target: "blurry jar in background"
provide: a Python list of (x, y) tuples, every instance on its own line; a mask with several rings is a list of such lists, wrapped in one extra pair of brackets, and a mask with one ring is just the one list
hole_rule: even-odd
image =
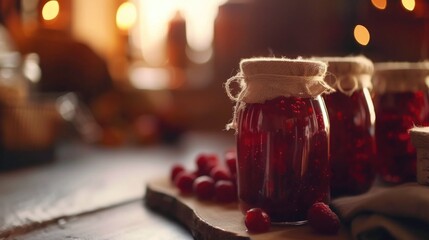
[(328, 110), (331, 128), (331, 133), (330, 138), (332, 175), (331, 182), (331, 196), (335, 197), (343, 195), (353, 195), (365, 192), (369, 189), (375, 178), (375, 113), (373, 104), (370, 93), (372, 86), (371, 80), (374, 69), (373, 64), (370, 60), (362, 56), (354, 57), (328, 57), (319, 59), (328, 63), (328, 73), (325, 79), (331, 86), (336, 89), (336, 92), (323, 95), (324, 100)]
[[(296, 60), (268, 58), (243, 59), (240, 64), (241, 72), (226, 83), (227, 91), (231, 99), (237, 102), (233, 122), (228, 126), (236, 129), (237, 151), (237, 180), (240, 208), (244, 213), (251, 208), (257, 207), (265, 210), (274, 222), (298, 225), (306, 222), (308, 209), (316, 202), (322, 201), (328, 203), (330, 198), (329, 185), (330, 172), (329, 157), (329, 120), (321, 93), (332, 90), (323, 80), (327, 65), (319, 61)], [(231, 82), (238, 80), (242, 91), (236, 96), (232, 96), (230, 86)]]
[(21, 56), (19, 52), (15, 50), (13, 44), (7, 31), (1, 24), (0, 27), (0, 104), (3, 105), (15, 104), (19, 104), (26, 101), (28, 94), (28, 90), (27, 81), (22, 73), (21, 62)]
[(40, 72), (36, 62), (34, 60), (35, 56), (30, 55), (22, 59), (21, 54), (13, 48), (13, 44), (9, 38), (8, 32), (0, 26), (0, 171), (7, 170), (19, 167), (40, 163), (45, 163), (54, 159), (54, 148), (57, 141), (58, 131), (61, 124), (61, 120), (56, 108), (55, 101), (36, 99), (31, 92), (31, 85), (29, 80), (36, 80)]
[(378, 169), (381, 179), (386, 182), (395, 184), (410, 181), (416, 181), (416, 151), (410, 141), (409, 129), (415, 126), (429, 126), (429, 95), (428, 88), (429, 62), (422, 62), (420, 63), (382, 63), (376, 64), (374, 76), (374, 101), (377, 115), (376, 124), (376, 132), (378, 163)]

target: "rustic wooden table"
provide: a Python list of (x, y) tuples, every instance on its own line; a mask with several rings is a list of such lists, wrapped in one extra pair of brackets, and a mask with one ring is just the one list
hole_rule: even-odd
[(180, 162), (192, 169), (196, 155), (202, 152), (214, 152), (220, 154), (234, 145), (234, 137), (231, 133), (212, 134), (192, 133), (186, 135), (178, 146), (164, 146), (130, 147), (115, 149), (109, 149), (77, 144), (66, 144), (58, 148), (56, 154), (57, 158), (55, 162), (46, 165), (0, 173), (0, 239), (33, 239), (37, 240), (64, 239), (74, 240), (81, 239), (126, 239), (164, 239), (168, 240), (177, 239), (193, 239), (191, 232), (184, 226), (149, 209), (143, 202), (143, 197), (148, 183), (153, 180), (168, 175), (171, 165)]

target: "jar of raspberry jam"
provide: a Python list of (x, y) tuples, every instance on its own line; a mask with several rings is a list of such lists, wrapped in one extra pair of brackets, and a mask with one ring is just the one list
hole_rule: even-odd
[(376, 122), (376, 134), (378, 166), (378, 172), (382, 180), (388, 183), (398, 184), (403, 182), (416, 181), (416, 150), (411, 143), (410, 138), (409, 129), (415, 126), (429, 126), (429, 96), (428, 87), (429, 65), (428, 61), (420, 63), (382, 63), (376, 64), (374, 76), (374, 100), (377, 117)]
[(331, 133), (330, 137), (332, 174), (331, 183), (331, 196), (336, 197), (346, 195), (356, 195), (367, 191), (374, 181), (375, 177), (375, 114), (374, 107), (370, 92), (372, 88), (372, 84), (371, 80), (374, 69), (373, 62), (362, 56), (354, 57), (328, 57), (319, 59), (328, 63), (328, 74), (325, 79), (337, 92), (330, 94), (324, 94), (323, 97), (328, 110), (329, 118), (331, 126)]
[[(229, 97), (237, 102), (232, 123), (227, 126), (236, 129), (237, 153), (237, 177), (238, 193), (240, 209), (245, 212), (249, 209), (257, 207), (267, 211), (273, 222), (297, 225), (304, 224), (306, 220), (307, 211), (313, 203), (321, 201), (328, 203), (330, 196), (329, 133), (329, 122), (326, 108), (321, 93), (334, 90), (323, 81), (327, 65), (320, 61), (267, 58), (243, 59), (240, 64), (241, 73), (227, 81), (226, 87)], [(235, 81), (240, 83), (241, 91), (236, 97), (231, 94), (230, 84)]]

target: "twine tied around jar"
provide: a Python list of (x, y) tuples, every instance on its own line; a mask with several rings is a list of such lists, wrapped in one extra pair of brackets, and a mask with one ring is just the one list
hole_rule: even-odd
[(337, 76), (331, 73), (328, 73), (325, 79), (326, 82), (333, 88), (343, 93), (348, 96), (351, 96), (356, 90), (364, 88), (372, 89), (372, 80), (371, 82), (372, 75), (368, 74), (359, 75), (359, 76), (351, 74), (341, 76)]
[(333, 88), (339, 91), (348, 96), (350, 96), (357, 90), (361, 89), (366, 88), (370, 90), (373, 88), (372, 81), (372, 75), (374, 71), (374, 66), (371, 60), (363, 56), (349, 56), (345, 57), (314, 57), (311, 59), (319, 60), (328, 63), (328, 73), (325, 78), (325, 81)]
[[(323, 93), (328, 93), (336, 91), (324, 81), (327, 65), (321, 61), (298, 59), (274, 58), (251, 58), (240, 61), (240, 72), (236, 75), (228, 79), (225, 84), (226, 93), (231, 100), (236, 103), (234, 108), (233, 119), (226, 127), (227, 130), (236, 129), (238, 112), (245, 107), (246, 103), (263, 103), (267, 100), (270, 100), (280, 96), (291, 97), (301, 97), (305, 98), (316, 97)], [(239, 92), (234, 95), (231, 85), (235, 82), (239, 84)]]

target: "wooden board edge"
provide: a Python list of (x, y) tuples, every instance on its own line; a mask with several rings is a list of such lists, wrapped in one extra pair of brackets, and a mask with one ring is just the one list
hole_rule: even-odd
[(143, 199), (145, 205), (149, 208), (165, 216), (176, 220), (187, 228), (195, 239), (206, 240), (217, 240), (221, 239), (226, 240), (251, 240), (249, 237), (239, 236), (234, 233), (225, 231), (212, 226), (199, 217), (197, 213), (190, 207), (179, 199), (173, 196), (171, 196), (155, 188), (148, 184), (146, 187), (146, 193)]

